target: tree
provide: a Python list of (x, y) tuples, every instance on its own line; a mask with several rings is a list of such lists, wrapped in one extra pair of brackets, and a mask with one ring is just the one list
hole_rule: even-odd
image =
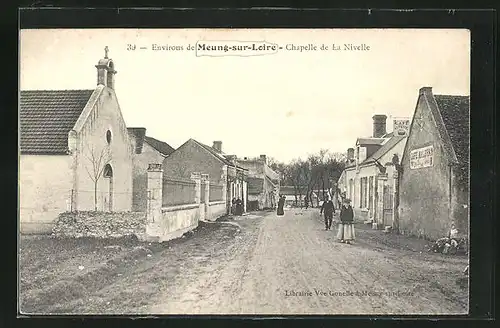
[(88, 150), (85, 154), (85, 156), (90, 163), (90, 165), (85, 166), (87, 172), (94, 185), (94, 208), (97, 212), (97, 199), (98, 183), (103, 174), (107, 164), (110, 162), (109, 152), (107, 148), (103, 148), (100, 152), (96, 152), (94, 148), (87, 147), (87, 151)]

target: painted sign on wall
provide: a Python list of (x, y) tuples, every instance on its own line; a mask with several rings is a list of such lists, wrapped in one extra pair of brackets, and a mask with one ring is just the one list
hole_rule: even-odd
[(410, 169), (415, 169), (428, 167), (432, 167), (433, 165), (433, 145), (425, 147), (416, 149), (415, 149), (410, 152)]
[(394, 135), (401, 136), (408, 136), (409, 132), (410, 120), (408, 119), (394, 119), (393, 123), (393, 127)]

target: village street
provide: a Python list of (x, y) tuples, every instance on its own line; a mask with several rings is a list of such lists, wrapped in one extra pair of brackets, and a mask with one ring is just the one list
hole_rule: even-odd
[[(76, 313), (229, 314), (383, 314), (467, 313), (467, 287), (458, 287), (456, 282), (467, 262), (467, 258), (421, 252), (421, 239), (405, 245), (407, 249), (398, 249), (389, 244), (398, 236), (384, 236), (383, 232), (360, 227), (357, 231), (357, 240), (352, 246), (335, 241), (335, 230), (325, 231), (318, 209), (289, 209), (282, 218), (271, 212), (252, 213), (226, 222), (205, 223), (196, 231), (168, 244), (130, 247), (116, 245), (97, 247), (94, 255), (89, 258), (48, 259), (47, 267), (29, 265), (28, 260), (21, 266), (22, 286), (43, 286), (41, 290), (27, 288), (23, 307), (27, 312)], [(99, 253), (105, 248), (122, 250), (103, 267), (98, 267)], [(47, 271), (45, 280), (33, 281), (43, 270)], [(85, 265), (86, 274), (79, 274), (76, 263)], [(57, 272), (58, 263), (64, 268)]]
[(325, 231), (317, 209), (287, 211), (285, 217), (277, 217), (273, 212), (262, 218), (252, 215), (236, 220), (243, 228), (236, 241), (227, 251), (226, 259), (192, 272), (184, 272), (181, 278), (169, 287), (151, 310), (152, 313), (229, 314), (364, 314), (467, 313), (467, 305), (461, 302), (467, 299), (467, 292), (463, 291), (463, 300), (455, 299), (452, 294), (458, 289), (453, 278), (457, 276), (446, 272), (462, 272), (464, 260), (445, 259), (437, 255), (420, 254), (414, 255), (407, 250), (392, 250), (387, 247), (374, 248), (368, 240), (362, 241), (369, 232), (359, 231), (359, 241), (351, 246), (334, 241), (335, 231)]

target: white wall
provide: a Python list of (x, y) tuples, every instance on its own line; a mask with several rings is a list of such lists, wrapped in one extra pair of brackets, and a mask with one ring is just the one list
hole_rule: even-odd
[(20, 155), (19, 180), (20, 229), (22, 233), (47, 233), (51, 231), (54, 221), (60, 213), (69, 210), (71, 196), (72, 182), (72, 175), (71, 171), (72, 159), (70, 155)]
[[(102, 150), (110, 159), (109, 163), (113, 170), (113, 211), (130, 211), (132, 207), (132, 178), (133, 170), (132, 159), (133, 149), (114, 91), (104, 86), (99, 98), (93, 107), (88, 117), (77, 133), (78, 143), (78, 160), (76, 181), (78, 193), (77, 204), (78, 210), (94, 210), (94, 186), (93, 181), (89, 176), (88, 170), (93, 174), (93, 164), (90, 158), (92, 149), (95, 156), (99, 156)], [(107, 180), (101, 177), (98, 186), (98, 211), (107, 209), (105, 205), (109, 197)], [(109, 129), (113, 137), (109, 146), (106, 139), (106, 133)]]
[(146, 229), (146, 235), (150, 238), (157, 238), (160, 242), (169, 240), (180, 237), (188, 231), (195, 229), (198, 225), (200, 215), (203, 210), (202, 204), (192, 204), (190, 205), (185, 205), (163, 208), (161, 219), (157, 222), (148, 222)]
[(214, 221), (218, 218), (226, 214), (226, 202), (224, 201), (220, 201), (216, 202), (211, 202), (209, 206), (208, 216), (207, 214), (206, 220), (210, 221)]

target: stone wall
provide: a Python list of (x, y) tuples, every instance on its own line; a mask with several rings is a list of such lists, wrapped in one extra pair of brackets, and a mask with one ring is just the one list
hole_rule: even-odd
[(185, 233), (196, 228), (198, 224), (204, 204), (191, 204), (187, 205), (183, 205), (167, 207), (161, 209), (161, 218), (148, 222), (146, 230), (146, 240), (161, 242), (181, 237)]
[(52, 230), (52, 235), (58, 237), (65, 237), (78, 238), (82, 237), (111, 238), (134, 235), (141, 239), (145, 233), (146, 221), (146, 213), (138, 212), (100, 212), (87, 211), (83, 212), (64, 212), (59, 215)]
[(214, 202), (210, 202), (208, 209), (208, 213), (206, 213), (206, 220), (210, 221), (214, 221), (223, 216), (226, 214), (226, 202), (224, 201), (218, 201)]

